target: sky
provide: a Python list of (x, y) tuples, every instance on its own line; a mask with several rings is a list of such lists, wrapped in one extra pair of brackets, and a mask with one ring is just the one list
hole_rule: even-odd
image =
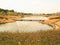
[(33, 13), (53, 13), (60, 12), (60, 0), (0, 0), (0, 8), (6, 9), (10, 9), (8, 10), (12, 9), (18, 12)]

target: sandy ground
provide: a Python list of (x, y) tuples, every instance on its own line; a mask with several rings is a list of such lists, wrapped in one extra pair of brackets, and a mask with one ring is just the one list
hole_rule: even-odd
[(51, 25), (52, 24), (53, 24), (53, 28), (56, 29), (60, 29), (60, 16), (48, 16), (49, 20), (45, 20), (43, 23)]

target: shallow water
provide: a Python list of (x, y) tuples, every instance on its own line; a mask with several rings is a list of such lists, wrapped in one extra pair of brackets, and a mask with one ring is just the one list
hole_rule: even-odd
[(40, 23), (37, 21), (17, 21), (15, 22), (3, 24), (0, 25), (0, 31), (8, 31), (13, 32), (17, 31), (22, 32), (34, 32), (40, 30), (49, 30), (54, 29), (50, 26), (45, 24)]
[(49, 20), (49, 18), (48, 17), (40, 16), (29, 16), (31, 17), (26, 17), (18, 19), (15, 20)]

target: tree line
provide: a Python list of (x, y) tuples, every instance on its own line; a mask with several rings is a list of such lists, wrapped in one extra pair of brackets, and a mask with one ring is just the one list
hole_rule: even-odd
[(13, 10), (4, 9), (0, 8), (0, 16), (21, 16), (28, 15), (32, 15), (32, 13), (27, 13), (17, 12)]

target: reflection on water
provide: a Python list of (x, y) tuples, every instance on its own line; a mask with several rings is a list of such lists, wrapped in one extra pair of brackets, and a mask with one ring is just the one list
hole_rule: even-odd
[(49, 30), (53, 28), (49, 26), (45, 24), (44, 24), (34, 21), (17, 21), (17, 26), (18, 24), (19, 30), (23, 31), (21, 32), (25, 31), (24, 32), (28, 31), (26, 32), (31, 32), (32, 31), (33, 32), (39, 30)]
[(26, 17), (18, 19), (15, 20), (49, 20), (49, 18), (48, 17), (40, 16), (29, 16), (31, 17)]
[(0, 31), (14, 31), (18, 30), (18, 28), (16, 22), (12, 22), (14, 23), (10, 23), (2, 24), (0, 26)]
[(9, 23), (8, 23), (0, 25), (0, 31), (9, 31), (13, 32), (15, 31), (24, 32), (22, 31), (27, 32), (33, 32), (39, 30), (47, 30), (54, 29), (48, 25), (39, 23), (40, 22), (32, 21), (15, 21), (17, 22)]

